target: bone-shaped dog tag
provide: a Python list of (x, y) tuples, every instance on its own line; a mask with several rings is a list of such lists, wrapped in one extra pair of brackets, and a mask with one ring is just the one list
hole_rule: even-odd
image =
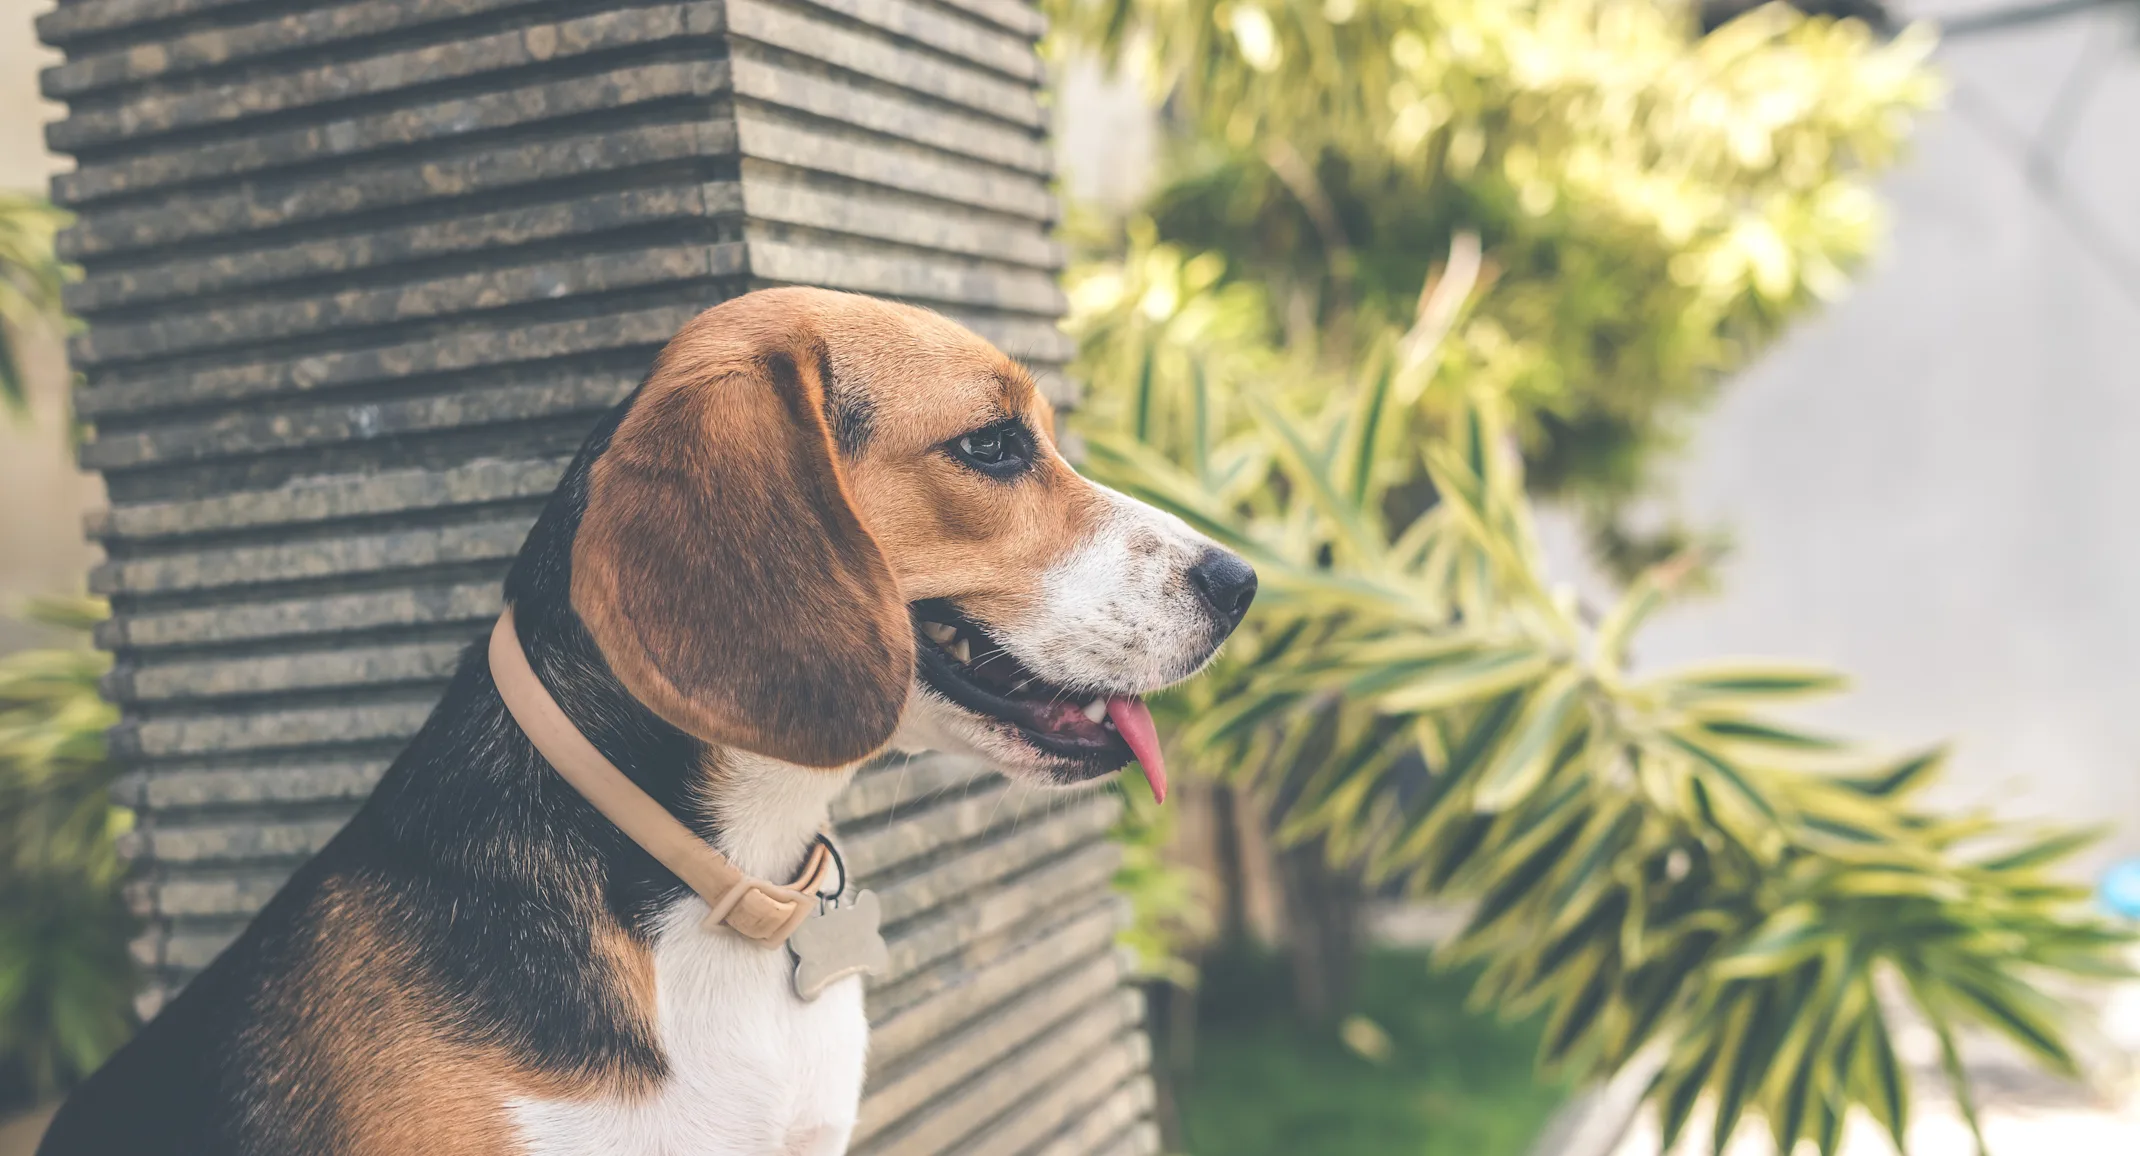
[(881, 972), (889, 967), (889, 951), (881, 934), (881, 906), (875, 893), (863, 889), (847, 905), (831, 907), (802, 921), (787, 941), (796, 961), (794, 984), (798, 997), (811, 1001), (835, 981), (857, 974)]

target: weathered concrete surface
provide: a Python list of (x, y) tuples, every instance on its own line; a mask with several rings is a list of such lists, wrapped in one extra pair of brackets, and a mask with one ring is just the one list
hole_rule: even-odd
[[(81, 216), (62, 246), (86, 271), (67, 299), (91, 324), (71, 342), (79, 412), (96, 427), (81, 452), (112, 496), (88, 528), (109, 556), (89, 577), (117, 610), (97, 637), (119, 660), (105, 686), (126, 710), (113, 742), (131, 765), (120, 794), (140, 814), (130, 898), (149, 924), (134, 950), (152, 978), (147, 1009), (214, 957), (297, 863), (331, 837), (427, 713), (460, 652), (499, 610), (498, 578), (593, 416), (629, 391), (662, 342), (699, 309), (759, 285), (821, 284), (910, 299), (964, 320), (1028, 363), (1063, 398), (1061, 308), (1035, 9), (1021, 0), (577, 0), (298, 0), (268, 8), (241, 0), (67, 0), (37, 23), (65, 59), (42, 73), (43, 92), (69, 106), (47, 139), (77, 161), (52, 190)], [(895, 965), (869, 995), (879, 1038), (859, 1153), (1155, 1152), (1139, 1008), (1113, 948), (1111, 801), (1015, 790), (981, 767), (931, 757), (866, 771), (837, 810), (851, 866), (883, 895)]]

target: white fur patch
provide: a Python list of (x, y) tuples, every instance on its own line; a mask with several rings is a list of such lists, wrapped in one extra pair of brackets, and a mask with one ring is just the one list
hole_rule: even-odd
[[(1193, 675), (1215, 656), (1217, 624), (1187, 575), (1190, 568), (1218, 545), (1177, 517), (1094, 483), (1107, 508), (1085, 538), (1038, 576), (1039, 595), (1031, 611), (1011, 620), (984, 621), (988, 632), (1032, 672), (1057, 685), (1103, 693), (1136, 695), (1156, 690)], [(975, 715), (928, 690), (918, 677), (891, 747), (903, 751), (939, 750), (980, 757), (1017, 776), (1060, 785), (1075, 781), (1054, 777), (1054, 757), (1039, 753), (1002, 723)]]
[[(529, 1156), (841, 1156), (852, 1132), (862, 1084), (868, 1034), (860, 977), (844, 980), (805, 1003), (792, 990), (792, 961), (785, 948), (768, 949), (729, 932), (701, 928), (709, 908), (693, 895), (674, 904), (658, 917), (653, 949), (658, 1039), (670, 1067), (668, 1078), (649, 1096), (586, 1101), (522, 1100), (508, 1105)], [(797, 868), (832, 799), (852, 775), (798, 767), (739, 753), (711, 788), (708, 803), (722, 826), (721, 850), (748, 872), (782, 881)]]
[(1175, 516), (1094, 484), (1108, 501), (1109, 513), (1087, 538), (1041, 576), (1043, 612), (998, 634), (1028, 668), (1054, 683), (1138, 694), (1182, 680), (1199, 669), (1213, 655), (1213, 619), (1186, 577), (1189, 568), (1217, 545)]

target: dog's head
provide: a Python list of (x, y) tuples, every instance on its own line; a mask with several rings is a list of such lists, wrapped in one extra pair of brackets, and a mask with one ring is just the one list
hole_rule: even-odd
[(1256, 590), (1254, 570), (1175, 518), (1081, 478), (1057, 451), (1052, 411), (1024, 369), (966, 328), (922, 310), (848, 294), (783, 288), (737, 298), (700, 315), (669, 344), (590, 472), (586, 506), (572, 554), (572, 603), (624, 687), (664, 719), (702, 740), (815, 767), (850, 765), (889, 744), (967, 751), (1042, 782), (1079, 782), (1120, 768), (1135, 754), (1156, 772), (1157, 750), (1139, 697), (1200, 670), (1239, 622)]

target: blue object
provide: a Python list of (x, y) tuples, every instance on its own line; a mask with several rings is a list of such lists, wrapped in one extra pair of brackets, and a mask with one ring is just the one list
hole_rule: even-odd
[(2101, 881), (2099, 891), (2102, 903), (2113, 913), (2127, 918), (2140, 919), (2140, 859), (2128, 859), (2115, 864), (2107, 870)]

